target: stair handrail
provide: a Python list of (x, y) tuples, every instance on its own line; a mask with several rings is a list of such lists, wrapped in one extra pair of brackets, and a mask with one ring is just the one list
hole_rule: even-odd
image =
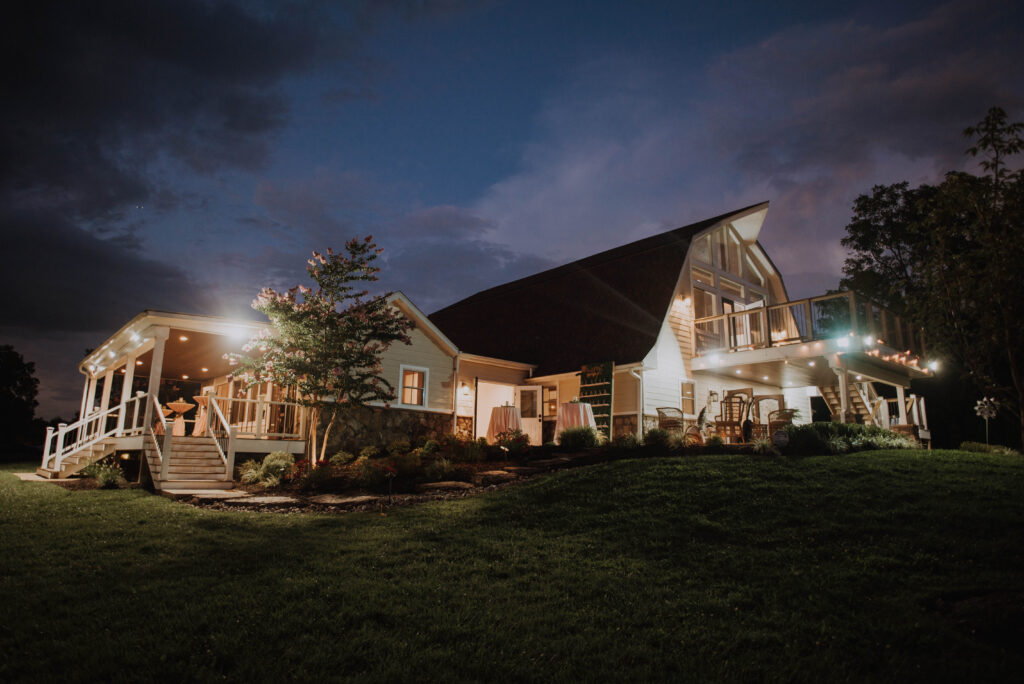
[[(172, 448), (173, 434), (173, 428), (168, 430), (168, 424), (161, 405), (155, 392), (148, 395), (153, 402), (155, 413), (163, 429), (163, 447), (162, 451), (158, 448), (161, 458), (161, 468), (160, 479), (167, 479), (168, 470)], [(153, 434), (154, 442), (157, 442), (155, 432), (150, 426), (150, 430)]]
[(227, 436), (227, 449), (223, 448), (215, 431), (213, 420), (211, 420), (208, 429), (209, 435), (213, 441), (224, 464), (226, 476), (230, 479), (234, 477), (235, 441), (235, 433), (236, 429), (231, 426), (220, 407), (216, 396), (210, 392), (208, 402), (211, 408), (208, 413), (219, 422)]
[[(112, 415), (117, 414), (128, 406), (127, 404), (137, 399), (130, 399), (104, 411), (96, 411), (71, 424), (62, 424), (58, 430), (55, 448), (51, 452), (51, 444), (48, 438), (41, 465), (45, 468), (52, 458), (54, 462), (53, 469), (59, 472), (64, 461), (67, 457), (100, 441), (116, 434), (118, 430), (116, 420), (113, 428), (105, 429), (107, 419)], [(77, 439), (69, 444), (64, 443), (65, 436), (70, 432), (79, 430)]]

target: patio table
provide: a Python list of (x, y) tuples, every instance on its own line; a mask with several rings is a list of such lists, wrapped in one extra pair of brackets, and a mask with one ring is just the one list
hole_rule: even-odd
[(200, 408), (193, 427), (192, 436), (203, 436), (206, 432), (208, 424), (208, 405), (209, 397), (206, 395), (194, 395), (193, 398), (197, 403)]
[(165, 405), (177, 414), (174, 419), (172, 433), (173, 436), (185, 436), (186, 432), (184, 414), (196, 406), (180, 398), (174, 402), (169, 402)]
[(513, 405), (505, 405), (503, 406), (497, 406), (492, 409), (490, 421), (487, 432), (487, 441), (491, 443), (495, 443), (497, 435), (506, 432), (517, 430), (522, 430), (522, 423), (519, 408)]
[(557, 416), (555, 431), (555, 435), (560, 435), (563, 430), (574, 427), (590, 427), (596, 430), (597, 428), (591, 405), (586, 402), (567, 402), (559, 405)]

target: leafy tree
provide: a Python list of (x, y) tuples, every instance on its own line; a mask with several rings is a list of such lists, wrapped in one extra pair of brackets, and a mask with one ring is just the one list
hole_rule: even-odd
[(930, 352), (951, 360), (965, 371), (979, 391), (999, 397), (1019, 422), (1024, 436), (1024, 298), (1020, 294), (1024, 260), (1024, 173), (1008, 168), (1008, 160), (1024, 149), (1024, 123), (1008, 123), (1005, 111), (993, 107), (979, 124), (964, 131), (973, 140), (967, 154), (983, 156), (981, 176), (951, 171), (938, 186), (909, 187), (907, 183), (875, 187), (870, 195), (860, 196), (854, 204), (854, 214), (842, 243), (853, 252), (844, 267), (843, 286), (888, 305), (926, 330)]
[(34, 376), (35, 368), (34, 363), (28, 362), (10, 345), (0, 345), (0, 440), (9, 444), (22, 443), (32, 440), (34, 411), (37, 405), (38, 381)]
[[(409, 332), (413, 324), (388, 302), (388, 294), (369, 297), (366, 290), (357, 289), (361, 282), (376, 281), (380, 269), (373, 264), (381, 251), (369, 237), (347, 241), (344, 253), (314, 253), (307, 270), (316, 287), (295, 286), (283, 294), (265, 287), (253, 302), (253, 308), (267, 315), (275, 332), (262, 332), (243, 347), (244, 355), (233, 354), (228, 357), (240, 367), (232, 374), (248, 388), (266, 381), (294, 390), (300, 402), (311, 409), (309, 432), (309, 458), (314, 463), (318, 446), (320, 459), (324, 459), (329, 434), (340, 412), (376, 402), (391, 402), (395, 397), (393, 386), (381, 376), (381, 355), (395, 342), (411, 344)], [(318, 432), (323, 418), (327, 422), (318, 441)]]

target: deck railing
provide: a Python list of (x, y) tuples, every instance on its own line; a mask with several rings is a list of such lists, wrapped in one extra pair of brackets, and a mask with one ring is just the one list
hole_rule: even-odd
[(302, 405), (291, 401), (280, 401), (261, 398), (256, 399), (225, 397), (216, 397), (216, 403), (228, 423), (234, 428), (236, 436), (248, 438), (267, 439), (304, 439), (306, 410)]
[(56, 429), (48, 426), (42, 460), (43, 467), (50, 467), (59, 470), (66, 457), (114, 435), (125, 435), (132, 436), (142, 434), (144, 427), (145, 402), (148, 395), (140, 394), (135, 397), (104, 411), (98, 410), (71, 424), (60, 424)]
[(894, 349), (924, 356), (923, 335), (909, 324), (885, 309), (850, 292), (840, 292), (695, 320), (695, 352), (699, 356), (711, 353), (730, 352), (787, 345), (851, 335), (869, 336)]

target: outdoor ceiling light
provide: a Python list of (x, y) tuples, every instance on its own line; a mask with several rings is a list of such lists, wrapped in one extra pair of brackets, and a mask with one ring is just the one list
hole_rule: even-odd
[(190, 339), (185, 335), (181, 335), (180, 337), (179, 335), (179, 340), (183, 342), (186, 342)]
[(136, 360), (136, 365), (139, 366), (143, 365), (143, 361), (139, 360)]
[(182, 379), (187, 380), (189, 379), (189, 375), (185, 374), (183, 374), (182, 377)]
[(202, 370), (200, 371), (204, 372), (208, 372), (209, 370), (208, 368), (204, 367), (200, 369)]
[(863, 342), (864, 346), (869, 347), (874, 345), (874, 340), (873, 336), (869, 335), (868, 335), (863, 338)]
[(849, 338), (845, 337), (841, 337), (836, 340), (837, 345), (841, 348), (845, 348), (849, 347)]
[(940, 365), (938, 360), (933, 360), (928, 363), (928, 368), (933, 371), (937, 371)]
[(808, 365), (811, 367), (815, 366), (815, 362), (814, 361), (810, 361)]

